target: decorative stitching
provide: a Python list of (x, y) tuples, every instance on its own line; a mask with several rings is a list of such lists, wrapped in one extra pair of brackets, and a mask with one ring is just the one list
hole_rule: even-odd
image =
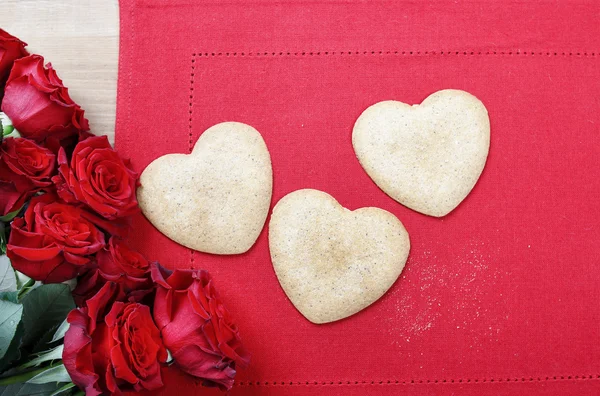
[(304, 56), (339, 56), (344, 55), (348, 56), (361, 55), (381, 55), (379, 56), (392, 55), (416, 56), (435, 55), (445, 56), (454, 55), (473, 56), (477, 55), (508, 56), (566, 56), (593, 57), (600, 56), (600, 52), (548, 51), (523, 51), (519, 50), (511, 51), (407, 51), (391, 50), (385, 51), (381, 50), (375, 51), (369, 51), (290, 51), (238, 52), (200, 52), (192, 53), (193, 57), (266, 57), (283, 56), (290, 57), (295, 56), (299, 57)]
[(193, 148), (192, 142), (193, 136), (192, 129), (193, 97), (194, 86), (195, 66), (195, 59), (196, 55), (194, 53), (191, 60), (190, 82), (189, 93), (189, 100), (188, 109), (189, 117), (188, 130), (189, 134), (188, 139), (188, 150), (190, 154)]
[[(233, 385), (241, 387), (248, 386), (347, 386), (370, 385), (407, 385), (430, 384), (460, 384), (503, 383), (562, 381), (600, 380), (600, 375), (570, 376), (525, 377), (517, 378), (497, 378), (437, 379), (405, 380), (353, 381), (246, 381), (237, 382)], [(189, 130), (188, 150), (190, 154), (193, 148), (192, 142), (193, 136), (192, 131), (194, 86), (195, 74), (195, 57), (246, 56), (287, 56), (352, 55), (489, 55), (535, 55), (535, 52), (475, 52), (457, 51), (453, 52), (415, 51), (381, 51), (331, 52), (327, 51), (323, 52), (316, 52), (244, 52), (192, 53), (191, 62), (189, 100), (188, 106), (189, 118), (188, 126)], [(537, 55), (556, 56), (589, 56), (594, 57), (600, 53), (576, 52), (538, 52)], [(194, 267), (194, 250), (190, 248), (190, 268)]]
[[(191, 61), (190, 81), (189, 94), (189, 103), (188, 110), (189, 114), (188, 133), (188, 151), (191, 155), (193, 148), (193, 133), (192, 129), (193, 111), (193, 101), (194, 87), (195, 65), (195, 55), (193, 55)], [(194, 268), (195, 251), (193, 249), (189, 249), (190, 251), (190, 269)]]
[(464, 384), (501, 383), (535, 382), (558, 381), (600, 380), (600, 375), (585, 375), (583, 376), (566, 376), (538, 377), (504, 378), (462, 379), (408, 380), (353, 381), (324, 381), (322, 382), (314, 381), (242, 381), (234, 385), (239, 387), (250, 386), (339, 386), (394, 385), (443, 384)]

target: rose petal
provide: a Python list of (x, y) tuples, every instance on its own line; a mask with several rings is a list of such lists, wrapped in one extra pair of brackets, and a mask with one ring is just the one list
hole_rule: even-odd
[(86, 330), (87, 324), (87, 316), (84, 309), (80, 310), (76, 309), (69, 313), (67, 320), (70, 325), (64, 337), (63, 363), (74, 383), (85, 391), (87, 395), (100, 395), (101, 391), (97, 388), (96, 384), (99, 377), (94, 371), (91, 348), (91, 338)]

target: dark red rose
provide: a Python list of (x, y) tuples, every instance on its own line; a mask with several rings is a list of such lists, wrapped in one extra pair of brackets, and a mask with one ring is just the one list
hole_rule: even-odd
[(110, 145), (106, 136), (94, 136), (79, 142), (74, 150), (69, 164), (65, 150), (61, 149), (58, 156), (59, 170), (60, 175), (53, 177), (59, 196), (68, 203), (82, 202), (95, 212), (108, 219), (113, 219), (131, 215), (139, 211), (136, 195), (137, 174), (130, 169), (126, 163)]
[(157, 286), (154, 304), (154, 319), (161, 332), (164, 344), (171, 353), (176, 364), (187, 373), (204, 380), (205, 385), (216, 385), (223, 389), (231, 389), (236, 372), (236, 364), (243, 367), (249, 363), (249, 355), (242, 346), (238, 328), (219, 299), (210, 276), (207, 271), (176, 270), (171, 274), (157, 266), (152, 266), (152, 278)]
[(7, 138), (0, 146), (0, 215), (4, 216), (21, 208), (26, 200), (41, 189), (52, 185), (50, 178), (55, 172), (55, 154), (27, 139), (21, 139)]
[(18, 190), (23, 192), (43, 187), (47, 187), (52, 184), (51, 179), (55, 172), (55, 164), (56, 156), (49, 150), (36, 144), (32, 140), (17, 138), (8, 138), (3, 141), (0, 147), (0, 180), (13, 182)]
[(2, 96), (2, 88), (3, 84), (10, 73), (13, 63), (17, 59), (27, 56), (28, 53), (25, 49), (26, 43), (25, 43), (0, 28), (0, 99)]
[(51, 193), (32, 198), (23, 218), (15, 218), (11, 224), (11, 231), (7, 247), (7, 254), (11, 261), (12, 265), (15, 269), (36, 280), (46, 283), (58, 283), (74, 278), (88, 268), (93, 255), (104, 247), (105, 243), (104, 235), (94, 224), (95, 220), (101, 220), (81, 209), (70, 205), (58, 202), (57, 197)]
[(131, 249), (124, 240), (112, 236), (105, 247), (96, 254), (97, 267), (89, 271), (79, 279), (73, 294), (77, 306), (84, 306), (86, 301), (98, 292), (105, 283), (112, 282), (117, 285), (117, 291), (116, 300), (139, 302), (149, 293), (153, 290), (153, 284), (150, 275), (150, 264), (142, 254)]
[(74, 383), (86, 392), (86, 396), (93, 396), (103, 394), (114, 394), (119, 395), (126, 391), (155, 390), (163, 386), (160, 370), (160, 363), (165, 363), (168, 357), (167, 352), (161, 340), (160, 333), (153, 321), (150, 308), (144, 304), (116, 302), (112, 303), (116, 285), (108, 282), (93, 298), (87, 301), (86, 307), (76, 309), (70, 312), (67, 319), (70, 326), (64, 337), (63, 363)]
[(89, 130), (88, 120), (84, 117), (84, 111), (70, 97), (66, 88), (50, 64), (43, 66), (44, 58), (38, 55), (31, 55), (15, 61), (5, 86), (5, 92), (1, 108), (4, 113), (10, 118), (14, 126), (23, 137), (40, 141), (49, 136), (59, 139), (85, 131)]

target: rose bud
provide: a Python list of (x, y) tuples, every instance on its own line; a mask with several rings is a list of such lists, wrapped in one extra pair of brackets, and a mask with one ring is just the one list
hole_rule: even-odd
[(120, 394), (127, 391), (155, 390), (163, 386), (159, 364), (166, 362), (168, 354), (161, 340), (160, 333), (152, 319), (150, 308), (144, 304), (134, 303), (113, 302), (116, 284), (106, 283), (94, 297), (88, 300), (85, 307), (72, 310), (66, 319), (70, 325), (64, 337), (63, 363), (73, 382), (89, 396), (105, 394)]
[(23, 218), (19, 217), (15, 218), (11, 224), (11, 231), (7, 246), (7, 254), (15, 270), (17, 270), (34, 279), (46, 283), (58, 283), (74, 278), (88, 268), (93, 255), (104, 247), (105, 243), (104, 235), (94, 224), (96, 217), (80, 208), (58, 202), (56, 195), (47, 193), (43, 195), (32, 198)]
[(222, 389), (232, 389), (237, 365), (244, 367), (249, 363), (249, 355), (242, 346), (239, 332), (229, 313), (222, 304), (217, 294), (210, 276), (207, 271), (183, 270), (176, 270), (170, 274), (156, 265), (151, 268), (153, 279), (157, 286), (154, 304), (154, 319), (161, 332), (164, 344), (171, 353), (174, 361), (180, 369), (193, 376), (203, 379), (205, 385), (218, 386)]
[(73, 203), (81, 202), (100, 215), (108, 219), (113, 219), (131, 215), (139, 211), (136, 193), (137, 174), (130, 169), (125, 161), (111, 147), (106, 136), (94, 136), (81, 141), (76, 145), (69, 163), (65, 150), (61, 148), (58, 155), (59, 174), (52, 179), (56, 185), (59, 196), (67, 202)]
[(34, 140), (41, 141), (50, 136), (57, 140), (89, 130), (88, 120), (84, 117), (84, 111), (70, 97), (66, 88), (50, 64), (43, 66), (44, 58), (38, 55), (31, 55), (15, 61), (7, 81), (1, 107), (2, 111), (11, 119), (14, 126), (22, 136)]

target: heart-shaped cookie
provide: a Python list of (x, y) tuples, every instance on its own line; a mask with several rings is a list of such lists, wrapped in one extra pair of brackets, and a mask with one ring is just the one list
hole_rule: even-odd
[(409, 236), (401, 222), (392, 214), (379, 208), (369, 207), (351, 211), (343, 207), (330, 195), (317, 190), (305, 189), (290, 193), (280, 200), (273, 210), (269, 226), (269, 247), (274, 270), (284, 291), (297, 309), (312, 323), (327, 323), (353, 315), (376, 301), (389, 289), (399, 276), (406, 262), (410, 247)]
[(490, 125), (487, 110), (481, 101), (467, 92), (456, 90), (442, 90), (431, 95), (419, 105), (410, 105), (395, 101), (384, 101), (369, 107), (360, 116), (354, 126), (352, 140), (355, 152), (363, 168), (379, 187), (392, 198), (409, 208), (428, 215), (442, 217), (457, 207), (473, 188), (485, 166), (490, 142)]
[(264, 225), (269, 209), (272, 191), (272, 170), (270, 156), (265, 143), (258, 131), (248, 125), (235, 122), (226, 122), (210, 127), (200, 136), (191, 154), (169, 154), (156, 159), (145, 169), (140, 178), (141, 186), (136, 192), (142, 212), (157, 229), (171, 239), (185, 246), (199, 251), (217, 254), (237, 254), (245, 252), (254, 244)]

